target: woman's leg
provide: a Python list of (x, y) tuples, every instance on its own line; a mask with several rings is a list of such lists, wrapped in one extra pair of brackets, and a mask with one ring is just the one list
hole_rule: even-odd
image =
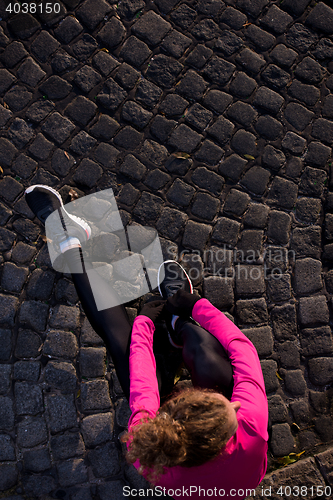
[[(129, 398), (130, 389), (129, 372), (129, 350), (131, 334), (131, 327), (124, 305), (112, 307), (98, 311), (91, 287), (88, 276), (86, 271), (94, 267), (89, 263), (83, 263), (81, 248), (73, 248), (68, 250), (63, 254), (72, 275), (73, 282), (85, 313), (91, 325), (96, 332), (104, 341), (113, 361), (120, 384), (128, 400)], [(117, 302), (117, 295), (101, 276), (100, 278), (96, 272), (96, 278), (98, 281), (98, 288), (100, 293), (114, 302)]]
[(220, 342), (211, 334), (201, 327), (189, 321), (179, 318), (176, 322), (175, 326), (177, 334), (180, 335), (183, 341), (183, 348), (182, 353), (184, 362), (191, 375), (193, 385), (197, 387), (206, 388), (217, 390), (222, 392), (226, 397), (230, 398), (232, 394), (233, 384), (233, 375), (232, 366), (227, 354)]

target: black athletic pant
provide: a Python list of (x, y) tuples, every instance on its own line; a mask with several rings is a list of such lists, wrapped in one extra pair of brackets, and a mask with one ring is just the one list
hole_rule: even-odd
[[(119, 381), (125, 395), (129, 399), (130, 390), (129, 371), (129, 351), (131, 335), (131, 327), (124, 305), (118, 306), (98, 311), (86, 271), (93, 267), (90, 263), (86, 264), (81, 257), (81, 248), (68, 249), (64, 254), (66, 262), (70, 270), (75, 287), (85, 313), (92, 327), (103, 340), (112, 358)], [(233, 385), (233, 377), (231, 364), (224, 349), (214, 336), (199, 326), (185, 320), (179, 319), (176, 323), (177, 332), (181, 333), (183, 340), (182, 358), (191, 375), (193, 385), (197, 387), (214, 389), (222, 392), (230, 399)], [(99, 293), (105, 296), (117, 296), (110, 286), (102, 277), (97, 277)], [(157, 372), (157, 379), (161, 390), (161, 374)]]

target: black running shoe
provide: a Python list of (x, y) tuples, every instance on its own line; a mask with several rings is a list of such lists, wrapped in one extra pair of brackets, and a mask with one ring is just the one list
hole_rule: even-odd
[[(187, 273), (179, 263), (173, 260), (167, 260), (160, 265), (158, 272), (158, 290), (165, 301), (180, 289), (182, 289), (192, 294), (193, 292), (193, 288), (192, 283)], [(169, 340), (172, 346), (176, 348), (182, 348), (182, 344), (181, 340), (177, 338), (177, 335), (171, 324), (172, 319), (172, 315), (166, 311), (166, 322), (169, 334)], [(160, 284), (160, 276), (164, 270), (164, 279)]]
[(41, 222), (45, 224), (48, 217), (52, 214), (52, 218), (48, 226), (48, 231), (53, 243), (60, 248), (60, 244), (69, 237), (75, 237), (79, 240), (81, 244), (90, 239), (91, 235), (91, 229), (88, 223), (82, 219), (74, 215), (70, 214), (65, 210), (62, 199), (59, 192), (52, 188), (46, 185), (33, 185), (25, 190), (25, 198), (29, 207)]

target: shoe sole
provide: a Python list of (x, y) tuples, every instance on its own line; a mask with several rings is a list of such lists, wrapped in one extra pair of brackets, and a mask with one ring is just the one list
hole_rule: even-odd
[(68, 213), (65, 209), (63, 203), (63, 201), (60, 195), (56, 190), (51, 187), (50, 186), (37, 184), (37, 185), (30, 186), (30, 187), (25, 190), (25, 194), (28, 194), (32, 192), (35, 188), (40, 187), (50, 191), (55, 195), (60, 202), (62, 210), (65, 212), (68, 217), (82, 228), (85, 232), (87, 236), (88, 241), (89, 240), (91, 236), (91, 229), (89, 225), (82, 222), (78, 220), (79, 218), (75, 216)]
[(163, 266), (168, 263), (173, 263), (178, 265), (185, 275), (190, 285), (190, 293), (193, 294), (193, 286), (191, 281), (188, 275), (183, 267), (177, 262), (173, 260), (169, 260), (165, 261), (159, 266), (157, 279), (159, 292), (162, 297), (163, 299), (163, 297), (160, 286), (161, 281), (160, 280), (160, 272)]

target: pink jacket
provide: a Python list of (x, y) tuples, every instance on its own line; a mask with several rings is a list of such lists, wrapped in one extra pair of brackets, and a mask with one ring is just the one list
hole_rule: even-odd
[[(225, 495), (240, 500), (252, 494), (247, 490), (256, 488), (263, 478), (267, 469), (268, 407), (262, 372), (257, 352), (253, 345), (241, 331), (221, 312), (206, 299), (199, 299), (193, 308), (192, 317), (204, 328), (217, 338), (228, 354), (233, 366), (234, 386), (231, 401), (239, 401), (242, 407), (237, 411), (238, 428), (236, 434), (229, 440), (221, 455), (203, 465), (189, 468), (178, 466), (166, 470), (156, 485), (161, 489), (165, 487), (164, 492), (175, 498), (189, 498), (197, 500), (210, 495), (207, 490), (214, 490), (213, 498), (221, 497), (221, 489), (225, 490)], [(156, 373), (156, 366), (153, 351), (153, 342), (154, 324), (147, 316), (139, 315), (136, 319), (133, 326), (130, 350), (130, 406), (132, 413), (129, 422), (130, 430), (145, 416), (155, 417), (160, 405), (160, 401)], [(139, 468), (138, 460), (134, 465)]]

